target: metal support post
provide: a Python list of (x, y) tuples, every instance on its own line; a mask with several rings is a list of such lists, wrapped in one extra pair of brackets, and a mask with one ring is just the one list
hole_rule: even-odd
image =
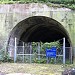
[(63, 38), (63, 64), (65, 64), (65, 38)]
[(30, 64), (31, 62), (31, 58), (32, 54), (31, 56), (32, 50), (32, 46), (30, 42)]
[(71, 61), (71, 65), (72, 63), (72, 46), (70, 50), (71, 55), (70, 59)]
[(23, 64), (24, 62), (24, 41), (23, 43)]

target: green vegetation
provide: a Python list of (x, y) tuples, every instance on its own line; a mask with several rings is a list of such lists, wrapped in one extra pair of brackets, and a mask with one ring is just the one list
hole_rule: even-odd
[[(56, 42), (49, 42), (51, 43), (47, 42), (43, 43), (44, 42), (40, 42), (40, 44), (42, 47), (41, 48), (41, 52), (44, 53), (45, 53), (46, 48), (50, 49), (52, 46), (56, 46), (56, 48), (60, 48), (61, 46), (60, 42), (58, 41), (54, 41)], [(36, 48), (38, 44), (38, 42), (32, 42), (32, 49), (34, 52), (35, 53), (36, 52), (37, 54), (37, 49)]]
[(11, 4), (18, 3), (22, 4), (27, 3), (34, 3), (32, 2), (37, 3), (45, 3), (49, 6), (58, 7), (66, 7), (74, 10), (75, 8), (75, 0), (1, 0), (0, 3), (1, 4)]
[[(55, 41), (57, 42), (49, 42), (51, 43), (45, 42), (46, 43), (40, 42), (32, 42), (32, 53), (33, 55), (31, 57), (31, 62), (34, 63), (41, 63), (46, 64), (47, 62), (46, 53), (46, 49), (50, 49), (51, 47), (56, 46), (56, 48), (60, 49), (61, 51), (60, 47), (61, 49), (61, 45), (59, 41)], [(17, 56), (17, 62), (21, 62), (30, 63), (30, 55), (25, 55), (24, 58), (24, 62), (23, 60), (23, 56)], [(49, 63), (55, 64), (54, 63), (55, 58), (50, 58), (49, 60), (51, 61)], [(40, 47), (40, 50), (38, 50), (38, 47)], [(40, 56), (37, 54), (39, 54), (40, 51)], [(60, 63), (62, 63), (61, 61)], [(42, 56), (42, 54), (43, 54), (43, 55)], [(40, 57), (40, 60), (39, 58)]]
[[(57, 46), (55, 47), (59, 50), (56, 51), (61, 51), (61, 46), (62, 46), (59, 41), (55, 41), (57, 42), (49, 42), (51, 43), (45, 42), (46, 43), (40, 42), (32, 42), (32, 54), (33, 54), (30, 58), (30, 55), (25, 55), (24, 57), (24, 61), (23, 60), (23, 56), (22, 55), (18, 56), (17, 55), (17, 59), (16, 62), (20, 63), (25, 62), (23, 63), (31, 63), (29, 62), (34, 63), (46, 64), (48, 59), (50, 64), (54, 64), (55, 62), (55, 58), (51, 58), (47, 59), (46, 56), (46, 48), (49, 49), (54, 46)], [(9, 53), (4, 51), (6, 50), (4, 48), (0, 50), (0, 62), (13, 62), (13, 60), (9, 57)], [(57, 59), (56, 63), (58, 64), (62, 64), (62, 57), (56, 57), (56, 61)], [(40, 58), (39, 60), (38, 50), (39, 52), (38, 48), (40, 45), (40, 52), (41, 56), (40, 54)], [(66, 63), (69, 64), (70, 63), (67, 59)], [(30, 59), (31, 57), (31, 61)], [(42, 56), (42, 54), (43, 54), (43, 55)]]
[(2, 2), (9, 2), (13, 1), (14, 3), (14, 1), (23, 2), (42, 2), (49, 3), (47, 2), (57, 3), (61, 4), (62, 3), (74, 3), (75, 1), (75, 0), (0, 0)]
[(0, 63), (3, 62), (12, 62), (13, 61), (9, 56), (8, 52), (7, 51), (6, 53), (4, 48), (0, 50)]
[(56, 48), (60, 48), (61, 46), (60, 42), (59, 41), (53, 42), (47, 43), (49, 42), (43, 43), (43, 47), (42, 50), (45, 50), (46, 48), (50, 49), (52, 46), (56, 46)]

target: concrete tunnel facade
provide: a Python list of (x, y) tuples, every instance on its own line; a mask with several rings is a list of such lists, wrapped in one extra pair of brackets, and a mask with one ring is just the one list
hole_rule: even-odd
[[(65, 36), (66, 40), (66, 47), (70, 47), (71, 45), (71, 41), (68, 34), (67, 30), (62, 26), (64, 25), (62, 25), (57, 21), (51, 18), (43, 16), (32, 16), (34, 17), (30, 17), (18, 23), (13, 29), (10, 34), (9, 38), (8, 45), (12, 44), (14, 47), (15, 44), (14, 39), (15, 37), (18, 38), (17, 42), (17, 46), (19, 44), (19, 40), (26, 42), (41, 42), (39, 41), (44, 42), (52, 42), (56, 41), (60, 39), (63, 39)], [(13, 54), (12, 56), (14, 56)]]
[[(38, 3), (31, 3), (27, 4), (12, 4), (0, 5), (0, 25), (1, 23), (0, 28), (0, 49), (5, 48), (6, 48), (6, 50), (12, 51), (12, 57), (14, 54), (14, 50), (15, 40), (15, 36), (18, 39), (17, 42), (18, 45), (20, 40), (21, 40), (25, 42), (34, 42), (32, 41), (38, 42), (36, 41), (49, 42), (56, 41), (63, 38), (64, 36), (66, 39), (66, 47), (72, 47), (73, 55), (75, 58), (75, 34), (74, 36), (75, 32), (75, 11), (72, 10), (67, 8), (62, 7), (58, 8), (60, 7), (55, 7), (47, 6), (46, 4)], [(60, 42), (62, 42), (61, 40)]]

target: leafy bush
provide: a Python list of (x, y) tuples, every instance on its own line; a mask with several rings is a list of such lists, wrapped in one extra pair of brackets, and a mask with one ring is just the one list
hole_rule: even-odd
[(32, 42), (32, 49), (35, 54), (37, 51), (37, 44), (39, 43), (35, 42)]
[(55, 46), (55, 47), (60, 49), (61, 47), (61, 45), (59, 41), (55, 41), (57, 42), (51, 42), (49, 43), (47, 42), (43, 44), (42, 51), (46, 52), (45, 51), (46, 49), (50, 49), (51, 47)]
[(40, 59), (40, 61), (37, 57), (36, 59), (33, 59), (33, 63), (41, 63), (46, 64), (47, 60), (46, 58)]
[(47, 61), (46, 57), (41, 57), (41, 55), (39, 60), (38, 55), (35, 51), (32, 61), (34, 63), (46, 63)]
[(61, 56), (57, 56), (56, 60), (57, 62), (55, 63), (61, 64), (63, 61), (63, 57)]
[(5, 49), (1, 49), (0, 52), (0, 62), (12, 62), (13, 61), (9, 56), (8, 52), (5, 52)]
[(21, 56), (17, 56), (17, 58), (16, 62), (22, 63), (21, 62), (23, 61), (23, 57)]
[(55, 58), (51, 58), (50, 61), (51, 64), (54, 64), (55, 62)]
[(70, 60), (68, 59), (66, 59), (66, 64), (71, 64)]

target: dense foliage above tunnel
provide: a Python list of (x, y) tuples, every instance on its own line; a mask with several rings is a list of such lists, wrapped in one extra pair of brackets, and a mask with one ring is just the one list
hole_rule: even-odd
[(28, 2), (46, 2), (59, 3), (74, 3), (75, 1), (73, 0), (0, 0), (3, 1), (15, 1)]
[(28, 3), (45, 3), (50, 6), (55, 7), (66, 7), (74, 10), (75, 8), (75, 0), (0, 0), (0, 4), (8, 4), (21, 3), (21, 4)]

